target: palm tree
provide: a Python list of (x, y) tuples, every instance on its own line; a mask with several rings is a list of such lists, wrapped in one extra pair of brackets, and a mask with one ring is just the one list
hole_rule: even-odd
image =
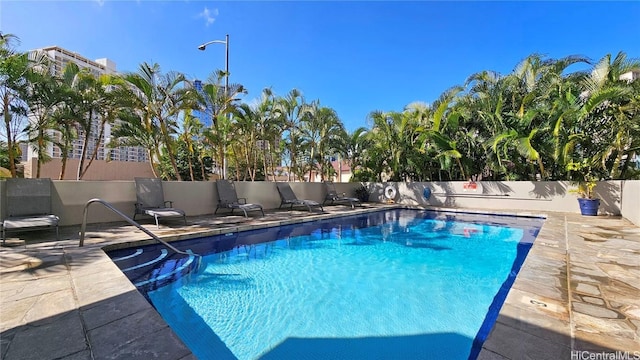
[(374, 179), (365, 174), (368, 170), (366, 166), (367, 161), (366, 157), (367, 153), (367, 149), (370, 145), (367, 133), (368, 130), (364, 127), (359, 127), (351, 133), (347, 132), (343, 133), (343, 139), (339, 142), (340, 146), (339, 152), (349, 163), (353, 173), (351, 181), (373, 181)]
[(301, 124), (301, 131), (304, 141), (302, 145), (309, 149), (309, 161), (308, 165), (309, 177), (310, 182), (312, 178), (312, 171), (318, 168), (322, 182), (327, 174), (327, 169), (331, 169), (331, 157), (340, 150), (340, 140), (344, 139), (345, 132), (344, 127), (337, 114), (333, 109), (320, 106), (319, 101), (315, 101), (310, 104), (307, 112)]
[(458, 145), (461, 139), (466, 141), (466, 137), (472, 135), (467, 131), (460, 131), (459, 124), (460, 114), (453, 105), (457, 96), (463, 89), (457, 86), (445, 91), (436, 102), (431, 106), (416, 106), (405, 108), (405, 114), (413, 118), (418, 126), (417, 130), (420, 134), (419, 140), (422, 144), (422, 149), (423, 153), (433, 153), (440, 161), (441, 168), (450, 169), (450, 160), (453, 159), (456, 163), (460, 171), (460, 177), (466, 180), (467, 174), (462, 159), (464, 155)]
[[(62, 79), (63, 87), (67, 93), (65, 114), (74, 122), (82, 136), (81, 154), (76, 176), (77, 180), (81, 180), (97, 157), (103, 141), (106, 124), (114, 122), (118, 113), (126, 100), (126, 94), (124, 93), (122, 80), (117, 76), (105, 74), (96, 76), (87, 69), (80, 69), (75, 63), (71, 63), (66, 66)], [(61, 127), (65, 136), (70, 135), (65, 119), (61, 119)]]
[[(259, 151), (258, 141), (261, 136), (261, 132), (263, 129), (261, 125), (262, 115), (260, 105), (254, 106), (247, 104), (241, 104), (236, 109), (233, 136), (232, 146), (236, 157), (236, 178), (240, 178), (240, 168), (246, 168), (245, 175), (248, 175), (251, 180), (255, 182), (258, 168), (258, 162), (261, 155)], [(240, 166), (241, 157), (244, 166)], [(264, 159), (263, 162), (263, 169), (266, 170), (264, 167)], [(264, 142), (262, 142), (263, 146), (264, 149)]]
[(510, 176), (510, 159), (502, 157), (500, 153), (494, 152), (488, 140), (504, 131), (505, 127), (505, 115), (507, 107), (505, 98), (508, 97), (508, 85), (503, 76), (498, 73), (490, 71), (484, 71), (470, 75), (465, 84), (467, 92), (456, 100), (456, 110), (461, 116), (461, 128), (466, 129), (474, 141), (469, 144), (476, 149), (469, 152), (474, 163), (482, 162), (475, 167), (482, 173), (488, 173), (495, 179), (499, 179), (501, 173)]
[(620, 177), (624, 169), (628, 169), (630, 162), (637, 151), (639, 145), (638, 138), (640, 134), (638, 123), (638, 80), (631, 82), (621, 79), (621, 74), (640, 68), (640, 61), (635, 59), (628, 59), (624, 52), (619, 52), (613, 60), (610, 54), (606, 55), (595, 64), (590, 75), (583, 80), (584, 93), (585, 99), (580, 115), (581, 122), (583, 126), (577, 134), (580, 144), (578, 148), (581, 157), (591, 158), (598, 161), (605, 177), (616, 179)]
[[(66, 172), (66, 168), (69, 155), (73, 148), (73, 142), (77, 137), (76, 124), (75, 120), (76, 116), (70, 114), (69, 108), (65, 105), (55, 111), (53, 115), (53, 120), (55, 124), (55, 130), (59, 133), (60, 137), (55, 139), (54, 144), (56, 146), (61, 150), (61, 168), (58, 179), (63, 180)], [(62, 101), (66, 103), (67, 99)]]
[(53, 130), (56, 126), (54, 115), (55, 111), (64, 99), (61, 85), (59, 79), (55, 77), (49, 72), (48, 67), (41, 67), (28, 72), (26, 75), (29, 83), (25, 99), (29, 109), (30, 124), (24, 130), (32, 147), (37, 154), (37, 163), (36, 178), (40, 177), (41, 169), (41, 165), (51, 159), (47, 153), (46, 149), (54, 141)]
[(220, 70), (216, 70), (202, 86), (202, 90), (196, 93), (198, 107), (213, 120), (212, 127), (208, 139), (217, 149), (216, 163), (223, 168), (222, 174), (224, 178), (226, 158), (226, 149), (229, 141), (227, 136), (231, 125), (229, 115), (234, 112), (235, 102), (240, 94), (246, 94), (245, 88), (239, 84), (231, 84), (227, 87), (222, 86), (222, 81), (228, 74)]
[(118, 114), (118, 120), (112, 128), (111, 135), (111, 140), (108, 144), (109, 148), (115, 148), (127, 146), (138, 146), (146, 149), (148, 158), (149, 158), (152, 172), (155, 177), (159, 176), (157, 169), (156, 160), (158, 159), (156, 151), (160, 142), (160, 132), (157, 126), (147, 127), (141, 117), (139, 113), (130, 108), (124, 109)]
[(275, 146), (280, 143), (283, 125), (281, 123), (282, 118), (278, 116), (277, 112), (274, 108), (276, 104), (276, 98), (270, 88), (265, 88), (262, 92), (260, 101), (255, 109), (256, 121), (255, 126), (257, 127), (259, 147), (262, 151), (262, 166), (266, 179), (271, 172), (272, 176), (272, 181), (276, 181), (275, 176), (275, 169), (276, 163), (274, 159), (279, 159), (278, 146)]
[(11, 42), (17, 40), (15, 36), (10, 34), (4, 34), (0, 40), (0, 79), (2, 79), (2, 87), (0, 87), (0, 96), (2, 99), (2, 115), (5, 123), (6, 139), (9, 167), (12, 177), (16, 177), (16, 148), (15, 144), (17, 135), (14, 130), (13, 125), (22, 112), (23, 118), (26, 113), (24, 103), (20, 101), (20, 94), (26, 86), (24, 75), (28, 67), (28, 60), (26, 54), (16, 53), (12, 47)]
[(153, 136), (154, 147), (150, 149), (154, 152), (150, 158), (160, 159), (160, 145), (164, 146), (172, 167), (179, 181), (182, 180), (176, 161), (176, 154), (173, 148), (173, 136), (176, 132), (177, 123), (176, 118), (178, 113), (186, 106), (183, 102), (186, 91), (178, 87), (185, 81), (184, 75), (176, 72), (162, 73), (160, 67), (157, 63), (151, 65), (145, 62), (140, 65), (138, 72), (124, 75), (124, 79), (128, 84), (133, 103), (133, 107), (138, 114), (144, 130), (150, 135), (160, 134), (159, 138)]
[(26, 53), (17, 52), (13, 46), (20, 41), (14, 34), (3, 34), (0, 38), (0, 78), (2, 85), (0, 89), (0, 97), (2, 104), (0, 111), (4, 121), (4, 127), (7, 147), (8, 165), (12, 177), (16, 177), (16, 155), (19, 151), (17, 137), (23, 129), (22, 120), (26, 119), (29, 110), (26, 101), (29, 91), (29, 85), (30, 73), (46, 69), (48, 58), (43, 54), (38, 52)]
[[(192, 158), (196, 155), (196, 146), (195, 142), (199, 140), (204, 126), (198, 119), (192, 116), (190, 108), (184, 111), (184, 118), (182, 124), (182, 132), (179, 139), (186, 144), (187, 149), (189, 156), (187, 157), (190, 177), (191, 182), (195, 180)], [(205, 178), (203, 172), (203, 179)]]
[(405, 113), (397, 112), (386, 112), (374, 111), (369, 116), (373, 124), (372, 128), (370, 132), (372, 149), (368, 150), (372, 152), (371, 158), (378, 163), (374, 165), (380, 182), (382, 173), (386, 173), (389, 177), (389, 181), (404, 181), (410, 174), (407, 161), (407, 154), (414, 147), (417, 136), (417, 125), (414, 118)]
[(299, 171), (297, 164), (299, 140), (300, 138), (300, 123), (308, 110), (308, 105), (306, 104), (301, 92), (297, 89), (293, 89), (283, 98), (279, 98), (276, 103), (275, 110), (278, 115), (281, 119), (283, 126), (283, 131), (288, 138), (288, 151), (290, 159), (290, 170), (288, 173), (288, 181), (295, 181), (295, 176), (292, 180), (291, 175)]

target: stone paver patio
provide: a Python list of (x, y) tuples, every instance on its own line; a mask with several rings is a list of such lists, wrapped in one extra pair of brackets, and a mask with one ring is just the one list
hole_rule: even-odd
[[(17, 234), (22, 240), (8, 240), (9, 246), (0, 248), (0, 359), (110, 359), (121, 358), (194, 359), (193, 355), (125, 276), (101, 249), (106, 246), (122, 246), (146, 239), (146, 235), (125, 223), (89, 225), (85, 247), (78, 248), (78, 227), (61, 228), (61, 241), (51, 241), (55, 235), (51, 230)], [(640, 229), (624, 219), (613, 217), (585, 217), (575, 214), (548, 212), (546, 221), (501, 309), (498, 319), (480, 353), (479, 359), (579, 359), (594, 353), (629, 352), (629, 356), (640, 355)], [(326, 207), (324, 214), (301, 211), (269, 211), (264, 218), (232, 216), (190, 218), (187, 227), (177, 222), (167, 222), (158, 229), (148, 221), (144, 226), (164, 239), (187, 238), (195, 233), (213, 234), (246, 230), (257, 227), (279, 225), (378, 210), (386, 206), (369, 204), (366, 208), (351, 209), (343, 206)]]

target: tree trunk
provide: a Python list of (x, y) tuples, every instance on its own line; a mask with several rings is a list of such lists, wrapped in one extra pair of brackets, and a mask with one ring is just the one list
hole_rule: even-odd
[(464, 169), (461, 162), (459, 158), (456, 158), (456, 161), (460, 169), (461, 173), (461, 177), (463, 181), (467, 179), (465, 173)]
[[(153, 154), (155, 155), (155, 159), (161, 159), (160, 148), (160, 144), (157, 139), (152, 140), (154, 141), (155, 146), (153, 150)], [(154, 174), (157, 178), (158, 177), (158, 173), (155, 162), (154, 158), (151, 155), (152, 152), (150, 150), (150, 161), (154, 169)]]
[(190, 175), (190, 178), (192, 182), (195, 181), (193, 168), (191, 156), (189, 156), (188, 159), (188, 163)]
[(201, 173), (203, 181), (206, 181), (206, 174), (204, 160), (204, 156), (200, 156), (200, 163)]
[(295, 170), (297, 165), (296, 160), (296, 154), (294, 150), (295, 146), (295, 141), (292, 137), (291, 149), (290, 147), (291, 165), (289, 175), (294, 182), (295, 182)]
[(275, 154), (276, 150), (275, 148), (275, 144), (278, 139), (274, 137), (274, 140), (273, 147), (270, 146), (271, 151), (270, 152), (270, 162), (272, 169), (272, 174), (274, 183), (276, 180), (276, 176), (275, 169), (276, 171), (276, 166), (274, 163), (273, 159), (276, 158)]
[(250, 152), (248, 144), (246, 144), (245, 147), (245, 159), (247, 166), (247, 170), (249, 177), (252, 180), (250, 181), (255, 181), (255, 178), (253, 172), (252, 174), (251, 165), (251, 159)]
[[(254, 142), (254, 144), (252, 152), (253, 156), (252, 154), (253, 163), (252, 168), (253, 178), (255, 179), (257, 172), (258, 163), (259, 157), (258, 148), (257, 150), (256, 142)], [(266, 173), (265, 175), (265, 180), (266, 178)]]
[(147, 153), (149, 158), (149, 162), (152, 172), (152, 173), (156, 179), (158, 177), (157, 172), (155, 166), (155, 162), (154, 162), (151, 149), (147, 149)]
[(225, 150), (224, 146), (220, 145), (219, 148), (218, 152), (218, 156), (220, 161), (221, 171), (221, 178), (224, 179), (225, 179), (226, 176), (225, 171)]
[[(265, 180), (268, 180), (268, 176), (267, 159), (267, 149), (264, 142), (267, 140), (264, 140), (263, 141), (263, 148), (262, 150), (263, 154), (263, 158), (262, 160), (265, 178)], [(262, 138), (264, 139), (264, 137)]]
[(102, 141), (104, 134), (104, 128), (105, 122), (104, 120), (101, 124), (101, 129), (92, 154), (87, 165), (83, 170), (80, 176), (80, 180), (81, 180), (83, 176), (84, 176), (94, 160), (97, 158), (97, 153), (99, 149), (99, 146)]
[(88, 142), (91, 134), (91, 126), (93, 110), (89, 110), (88, 123), (88, 127), (83, 127), (85, 132), (82, 144), (82, 150), (81, 155), (78, 166), (76, 179), (81, 180), (83, 173), (84, 162), (86, 155)]
[(7, 144), (8, 148), (9, 164), (11, 174), (13, 178), (17, 177), (16, 171), (14, 150), (15, 147), (12, 134), (11, 133), (11, 121), (10, 104), (10, 100), (7, 89), (4, 98), (3, 105), (4, 117), (6, 129)]
[(44, 145), (44, 130), (40, 129), (39, 131), (38, 129), (38, 141), (37, 139), (38, 147), (37, 168), (36, 174), (36, 178), (40, 178), (41, 170), (41, 164), (43, 161), (43, 154), (42, 156)]
[(171, 145), (171, 139), (168, 133), (168, 130), (165, 122), (162, 118), (158, 117), (158, 119), (163, 137), (163, 140), (167, 149), (167, 153), (169, 157), (171, 164), (176, 175), (178, 181), (182, 181), (182, 179), (178, 169), (172, 146)]
[[(236, 165), (235, 168), (236, 179), (239, 180), (241, 179), (240, 174), (240, 170), (238, 154), (237, 148), (235, 148), (232, 144), (233, 156), (234, 154), (233, 159)], [(242, 181), (246, 181), (247, 174), (245, 171), (242, 177)]]
[(538, 162), (541, 178), (542, 181), (546, 180), (547, 176), (546, 177), (546, 172), (541, 158), (539, 156), (538, 161)]
[(66, 151), (62, 151), (61, 166), (61, 170), (59, 176), (59, 180), (64, 180), (64, 174), (65, 176), (67, 162), (68, 156), (68, 152)]

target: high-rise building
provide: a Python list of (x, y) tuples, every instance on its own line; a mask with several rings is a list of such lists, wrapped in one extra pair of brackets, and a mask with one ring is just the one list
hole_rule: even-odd
[(640, 79), (640, 69), (637, 69), (630, 71), (619, 76), (621, 80), (634, 81), (638, 79)]
[[(40, 52), (45, 54), (51, 59), (51, 72), (55, 75), (61, 75), (68, 63), (74, 63), (80, 67), (87, 69), (96, 76), (104, 74), (117, 74), (116, 65), (112, 60), (105, 58), (98, 59), (94, 61), (88, 59), (78, 54), (57, 46), (52, 46), (33, 50), (31, 52)], [(138, 147), (121, 147), (113, 149), (109, 149), (106, 145), (111, 137), (111, 124), (106, 124), (102, 139), (98, 140), (100, 129), (100, 125), (98, 119), (93, 119), (92, 127), (91, 131), (92, 135), (87, 145), (87, 157), (91, 156), (96, 148), (98, 149), (96, 157), (97, 160), (104, 160), (109, 159), (119, 161), (148, 162), (147, 153), (145, 149)], [(77, 138), (73, 141), (72, 148), (67, 156), (72, 159), (77, 159), (81, 158), (84, 134), (81, 128), (77, 128)], [(61, 158), (62, 154), (61, 149), (50, 143), (47, 148), (47, 155), (53, 158)], [(37, 157), (32, 148), (29, 148), (28, 158)], [(60, 139), (60, 134), (52, 130), (52, 137)]]
[[(194, 109), (191, 114), (196, 118), (197, 118), (203, 123), (205, 127), (210, 127), (213, 125), (212, 116), (211, 117), (212, 112), (211, 109), (206, 109), (202, 110), (198, 109)], [(202, 81), (197, 79), (193, 81), (193, 86), (197, 91), (201, 93), (203, 88), (202, 87)]]

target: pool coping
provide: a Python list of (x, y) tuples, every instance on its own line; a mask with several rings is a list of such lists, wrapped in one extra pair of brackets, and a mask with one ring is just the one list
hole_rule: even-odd
[[(99, 228), (87, 241), (84, 248), (78, 248), (76, 239), (25, 246), (24, 252), (2, 248), (3, 271), (0, 280), (2, 331), (2, 357), (7, 359), (50, 358), (108, 358), (125, 357), (133, 351), (142, 358), (154, 356), (165, 359), (186, 359), (195, 358), (103, 250), (141, 245), (145, 240), (122, 241), (122, 235), (104, 238), (110, 229)], [(163, 229), (161, 238), (172, 241), (188, 238), (305, 222), (396, 208), (404, 208), (494, 215), (542, 217), (546, 219), (500, 311), (497, 319), (477, 359), (515, 359), (535, 351), (536, 357), (555, 359), (570, 358), (572, 351), (585, 349), (605, 351), (613, 349), (632, 351), (639, 335), (618, 343), (606, 347), (607, 335), (597, 335), (605, 341), (582, 342), (575, 336), (582, 331), (572, 320), (573, 289), (578, 285), (570, 283), (570, 234), (567, 227), (576, 225), (575, 214), (459, 209), (397, 205), (380, 205), (354, 209), (339, 207), (339, 211), (310, 216), (303, 213), (300, 217), (255, 223), (232, 225), (210, 230), (182, 231), (181, 227)], [(27, 257), (7, 271), (7, 258), (10, 266), (21, 254)], [(640, 319), (627, 315), (627, 321), (640, 327)], [(553, 272), (543, 271), (545, 261), (555, 266)], [(36, 340), (41, 350), (33, 351)], [(598, 221), (607, 221), (608, 217), (599, 217)], [(557, 228), (565, 227), (564, 235)]]

